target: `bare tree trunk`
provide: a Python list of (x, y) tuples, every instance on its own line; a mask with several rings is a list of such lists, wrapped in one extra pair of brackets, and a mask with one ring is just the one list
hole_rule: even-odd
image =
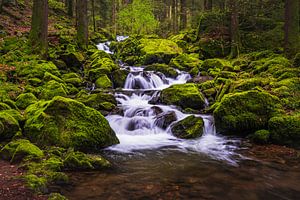
[(240, 43), (239, 32), (239, 28), (238, 11), (238, 5), (237, 0), (231, 0), (229, 4), (229, 6), (231, 14), (231, 23), (230, 28), (231, 46), (231, 50), (230, 57), (233, 58), (237, 57), (239, 54)]
[(180, 8), (181, 6), (180, 11), (180, 29), (182, 30), (186, 29), (187, 23), (187, 11), (186, 0), (180, 0)]
[(96, 1), (92, 0), (92, 11), (93, 25), (93, 30), (96, 31), (96, 27), (95, 14), (95, 2)]
[(87, 6), (87, 0), (77, 0), (77, 37), (77, 41), (79, 45), (83, 48), (87, 47), (88, 43), (88, 25)]
[(74, 4), (73, 0), (67, 0), (68, 4), (67, 2), (67, 7), (68, 11), (67, 9), (68, 16), (73, 17), (74, 13), (73, 15), (74, 5)]
[(48, 44), (47, 40), (48, 32), (48, 0), (34, 0), (33, 3), (32, 20), (31, 24), (30, 39), (33, 48), (43, 56), (45, 56), (47, 52)]
[(288, 57), (292, 57), (294, 55), (299, 51), (300, 51), (299, 30), (299, 0), (285, 0), (285, 25), (284, 30), (285, 34), (285, 38), (284, 44), (285, 52)]

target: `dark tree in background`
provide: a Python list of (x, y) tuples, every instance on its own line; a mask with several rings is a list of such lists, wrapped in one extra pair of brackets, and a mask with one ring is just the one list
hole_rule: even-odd
[(284, 46), (286, 54), (290, 57), (294, 55), (299, 51), (300, 51), (299, 28), (299, 11), (300, 1), (298, 0), (285, 0), (285, 39)]
[(88, 42), (88, 26), (87, 5), (88, 4), (87, 0), (77, 0), (76, 8), (77, 10), (77, 31), (77, 41), (79, 45), (83, 48), (84, 48), (87, 46)]
[(30, 36), (30, 40), (33, 47), (34, 51), (39, 53), (42, 55), (46, 55), (48, 46), (47, 38), (48, 34), (48, 0), (34, 0), (33, 2), (32, 17), (31, 27)]
[(231, 48), (231, 50), (230, 57), (233, 58), (237, 57), (239, 54), (240, 43), (239, 32), (239, 23), (238, 14), (239, 16), (238, 9), (238, 4), (237, 0), (231, 0), (229, 3), (229, 7), (231, 16), (230, 27)]

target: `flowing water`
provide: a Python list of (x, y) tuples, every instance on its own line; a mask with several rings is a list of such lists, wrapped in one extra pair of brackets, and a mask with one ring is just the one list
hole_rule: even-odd
[[(204, 119), (204, 135), (198, 139), (188, 140), (178, 139), (172, 135), (171, 128), (172, 124), (189, 116), (173, 106), (161, 105), (155, 103), (160, 94), (161, 90), (175, 84), (182, 84), (191, 78), (189, 74), (178, 71), (179, 75), (176, 79), (169, 78), (158, 72), (146, 72), (143, 67), (134, 67), (121, 65), (130, 71), (123, 90), (115, 94), (121, 114), (110, 115), (106, 117), (121, 143), (111, 147), (102, 152), (113, 164), (113, 168), (109, 171), (74, 174), (70, 175), (75, 185), (62, 191), (69, 199), (178, 199), (290, 199), (297, 199), (300, 194), (300, 173), (298, 160), (290, 162), (290, 158), (284, 163), (269, 164), (274, 160), (261, 160), (254, 156), (257, 152), (249, 155), (248, 146), (240, 139), (224, 137), (216, 133), (213, 116), (209, 115), (195, 115)], [(172, 114), (175, 121), (170, 124), (165, 124), (165, 116)], [(97, 47), (102, 50), (109, 44), (103, 43)], [(110, 52), (109, 47), (105, 51)], [(291, 163), (288, 167), (287, 162)]]

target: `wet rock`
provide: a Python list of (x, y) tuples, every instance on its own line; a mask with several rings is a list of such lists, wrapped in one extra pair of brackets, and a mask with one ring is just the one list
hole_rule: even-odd
[(209, 81), (213, 80), (214, 78), (210, 76), (197, 76), (187, 81), (189, 83), (194, 83), (199, 84)]
[(126, 79), (129, 73), (129, 71), (128, 70), (120, 69), (118, 70), (116, 70), (112, 72), (111, 77), (112, 75), (112, 81), (115, 89), (116, 88), (123, 88), (125, 84)]
[(200, 117), (196, 117), (192, 115), (172, 125), (171, 130), (173, 135), (179, 138), (186, 139), (191, 139), (196, 138), (202, 136), (203, 132), (204, 122), (202, 118)]
[(166, 128), (170, 126), (168, 125), (172, 125), (170, 124), (177, 120), (177, 117), (175, 112), (174, 111), (170, 111), (166, 113), (162, 113), (155, 117), (156, 118), (154, 124), (159, 127), (163, 129), (168, 129)]

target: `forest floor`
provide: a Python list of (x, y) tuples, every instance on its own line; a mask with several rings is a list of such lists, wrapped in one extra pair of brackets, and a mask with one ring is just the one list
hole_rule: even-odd
[(31, 190), (27, 188), (23, 180), (19, 178), (19, 177), (23, 175), (24, 171), (20, 169), (17, 165), (12, 165), (8, 162), (1, 160), (0, 161), (0, 200), (43, 200), (48, 198), (45, 196), (40, 196), (36, 194)]

